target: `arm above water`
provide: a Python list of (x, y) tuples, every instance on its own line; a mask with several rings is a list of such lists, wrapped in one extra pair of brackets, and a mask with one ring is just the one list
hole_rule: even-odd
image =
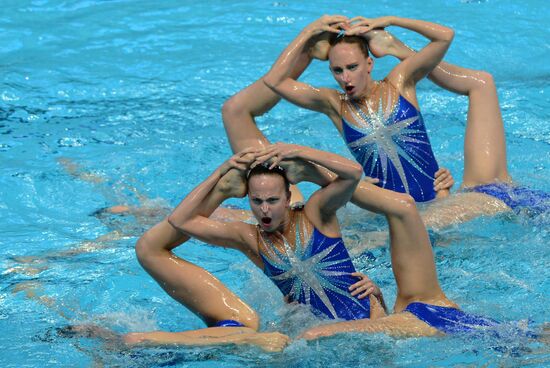
[[(241, 197), (245, 195), (246, 187), (243, 174), (255, 157), (252, 149), (246, 149), (233, 156), (219, 167), (205, 180), (183, 199), (168, 218), (168, 222), (175, 228), (186, 234), (209, 244), (235, 248), (244, 251), (247, 246), (245, 239), (247, 224), (239, 222), (223, 222), (210, 219), (201, 214), (201, 209), (205, 200), (215, 200), (218, 206), (226, 199), (232, 197)], [(228, 182), (226, 188), (213, 192), (214, 187), (227, 175), (231, 175), (235, 171), (240, 172), (236, 181)], [(211, 195), (216, 195), (216, 199), (212, 199)]]
[(310, 162), (328, 170), (337, 175), (334, 180), (326, 182), (325, 186), (314, 193), (307, 202), (306, 209), (311, 208), (315, 208), (315, 215), (320, 219), (330, 218), (335, 215), (337, 209), (346, 204), (350, 199), (362, 175), (362, 167), (357, 163), (347, 159), (339, 155), (324, 151), (318, 150), (308, 147), (290, 144), (278, 143), (270, 146), (258, 154), (256, 163), (271, 162), (272, 166), (278, 165), (281, 161), (288, 159), (298, 159)]
[[(397, 26), (411, 30), (429, 39), (430, 43), (416, 53), (407, 58), (396, 67), (390, 74), (391, 78), (401, 79), (400, 83), (414, 85), (423, 78), (435, 68), (443, 58), (451, 43), (454, 36), (454, 31), (450, 28), (432, 22), (391, 16), (387, 16), (374, 19), (360, 17), (352, 18), (353, 26), (350, 30), (346, 31), (346, 35), (363, 35), (368, 38), (367, 33), (374, 29), (382, 29), (389, 26)], [(399, 86), (399, 82), (394, 84)]]
[(329, 16), (325, 15), (304, 28), (300, 33), (285, 49), (273, 65), (269, 72), (263, 78), (264, 83), (275, 92), (287, 100), (299, 106), (324, 113), (331, 116), (337, 113), (337, 93), (329, 89), (318, 89), (289, 77), (291, 71), (304, 49), (308, 48), (314, 38), (325, 32), (339, 33), (338, 24), (347, 21), (346, 17), (338, 15)]

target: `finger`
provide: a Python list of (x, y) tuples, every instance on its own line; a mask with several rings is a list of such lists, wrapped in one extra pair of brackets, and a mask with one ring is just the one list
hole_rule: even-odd
[(274, 151), (277, 147), (274, 145), (270, 145), (257, 152), (257, 154), (262, 154), (266, 152), (270, 152)]
[(441, 183), (445, 180), (446, 177), (441, 175), (440, 176), (435, 178), (434, 183), (434, 185), (437, 185)]
[(256, 157), (255, 162), (262, 163), (270, 159), (276, 155), (276, 152), (267, 152), (267, 153), (259, 155)]
[(340, 33), (341, 30), (339, 28), (328, 26), (324, 26), (326, 27), (322, 27), (323, 31), (335, 33)]
[(247, 147), (241, 151), (236, 154), (237, 155), (243, 156), (249, 153), (254, 152), (259, 150), (259, 148), (258, 147), (254, 147), (250, 146), (252, 147)]
[(252, 159), (249, 157), (239, 157), (235, 159), (235, 161), (236, 163), (247, 164), (255, 159), (254, 155), (252, 158)]
[(362, 180), (367, 183), (374, 184), (375, 184), (379, 183), (379, 179), (378, 178), (374, 178), (366, 176), (362, 179)]
[(355, 17), (354, 17), (349, 21), (350, 23), (359, 22), (361, 21), (362, 22), (370, 21), (371, 20), (362, 16), (357, 16)]
[(367, 26), (371, 23), (367, 21), (359, 21), (357, 22), (356, 22), (352, 24), (352, 28), (366, 27)]
[(360, 295), (359, 294), (358, 299), (363, 299), (369, 296), (374, 290), (374, 288), (371, 288), (369, 289)]
[(235, 164), (231, 166), (232, 169), (236, 169), (242, 171), (244, 171), (248, 169), (249, 168), (245, 165), (239, 164)]
[(331, 15), (333, 16), (329, 16), (326, 22), (326, 23), (331, 24), (345, 22), (346, 22), (350, 19), (348, 17), (341, 15)]
[(273, 158), (272, 163), (269, 168), (271, 170), (277, 166), (281, 162), (282, 158), (283, 157), (278, 156), (274, 156), (274, 160)]

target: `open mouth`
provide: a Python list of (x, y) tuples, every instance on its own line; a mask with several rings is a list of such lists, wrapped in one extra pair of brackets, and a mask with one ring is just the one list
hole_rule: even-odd
[(269, 226), (271, 223), (272, 219), (269, 217), (262, 217), (261, 220), (262, 225), (267, 226)]
[(345, 89), (346, 93), (348, 93), (348, 94), (352, 92), (354, 88), (354, 86), (348, 85), (344, 87), (346, 88)]

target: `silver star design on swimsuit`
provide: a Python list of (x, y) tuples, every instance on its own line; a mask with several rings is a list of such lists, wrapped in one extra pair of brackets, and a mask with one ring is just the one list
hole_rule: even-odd
[(418, 111), (414, 117), (406, 118), (405, 111), (398, 117), (396, 105), (391, 103), (391, 97), (388, 93), (388, 99), (384, 109), (381, 95), (376, 113), (367, 101), (368, 115), (355, 103), (349, 103), (353, 111), (352, 115), (357, 125), (351, 126), (366, 136), (348, 143), (349, 147), (361, 151), (358, 161), (366, 168), (366, 163), (372, 158), (369, 170), (372, 174), (378, 160), (381, 162), (384, 185), (388, 179), (387, 171), (389, 163), (394, 166), (408, 194), (409, 192), (409, 184), (403, 167), (400, 158), (404, 159), (426, 177), (433, 179), (431, 175), (427, 174), (416, 162), (427, 163), (418, 150), (404, 150), (408, 143), (413, 143), (429, 147), (429, 143), (415, 138), (415, 134), (424, 134), (422, 130), (408, 128), (420, 118)]
[(304, 229), (303, 239), (308, 239), (307, 244), (304, 246), (300, 236), (300, 227), (297, 222), (296, 231), (295, 249), (293, 250), (290, 244), (285, 237), (282, 237), (284, 249), (284, 253), (280, 251), (268, 237), (261, 237), (266, 253), (270, 256), (263, 259), (273, 267), (283, 271), (282, 273), (269, 277), (275, 281), (290, 281), (292, 286), (289, 294), (296, 300), (303, 294), (307, 305), (311, 305), (311, 300), (310, 296), (312, 291), (316, 294), (330, 312), (333, 318), (338, 318), (337, 313), (327, 295), (325, 290), (329, 290), (347, 299), (351, 299), (357, 304), (364, 308), (359, 301), (352, 297), (347, 290), (343, 290), (337, 287), (334, 282), (330, 282), (330, 278), (350, 274), (347, 272), (334, 270), (334, 266), (349, 261), (349, 258), (337, 259), (333, 260), (324, 258), (331, 253), (333, 249), (339, 245), (339, 242), (332, 245), (317, 254), (307, 258), (307, 254), (311, 254), (311, 248), (313, 245), (312, 237)]

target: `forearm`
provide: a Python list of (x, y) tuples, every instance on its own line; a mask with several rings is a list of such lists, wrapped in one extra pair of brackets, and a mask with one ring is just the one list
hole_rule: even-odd
[[(299, 158), (321, 166), (314, 172), (318, 181), (326, 182), (331, 179), (331, 173), (337, 176), (341, 179), (358, 180), (361, 178), (362, 170), (361, 166), (355, 162), (336, 154), (311, 148), (312, 147), (301, 147), (299, 150)], [(329, 172), (322, 170), (323, 168), (329, 171)]]
[(185, 232), (187, 222), (196, 216), (203, 216), (207, 217), (227, 198), (224, 194), (224, 190), (214, 190), (222, 177), (221, 171), (218, 167), (211, 175), (183, 199), (169, 216), (167, 221), (174, 227)]
[(454, 36), (454, 32), (451, 28), (440, 25), (435, 23), (419, 20), (397, 17), (390, 17), (390, 25), (398, 26), (404, 28), (411, 30), (420, 34), (429, 39), (433, 42), (438, 41), (450, 43)]

